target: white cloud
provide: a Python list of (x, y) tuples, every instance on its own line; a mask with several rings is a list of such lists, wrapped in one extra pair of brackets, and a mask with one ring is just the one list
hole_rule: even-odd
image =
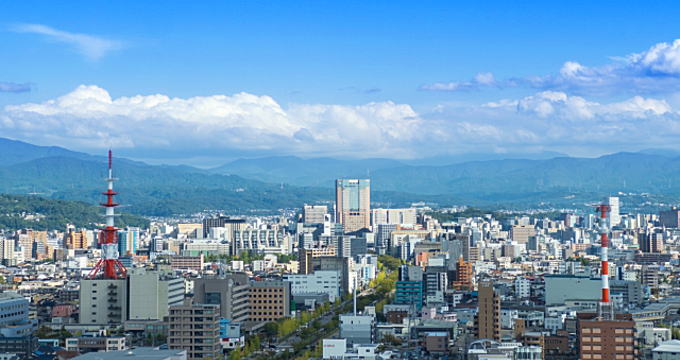
[(497, 88), (504, 88), (521, 86), (543, 90), (566, 91), (580, 94), (597, 95), (607, 95), (611, 93), (642, 94), (667, 93), (680, 91), (680, 38), (670, 43), (659, 43), (654, 45), (647, 50), (616, 58), (616, 60), (601, 66), (587, 66), (575, 61), (566, 61), (559, 70), (553, 74), (511, 78), (499, 80), (479, 74), (469, 81), (453, 82), (440, 82), (422, 86), (421, 89), (439, 91), (466, 91), (492, 87)]
[(51, 40), (68, 44), (74, 47), (79, 52), (90, 60), (96, 60), (100, 59), (110, 52), (122, 48), (121, 42), (90, 35), (77, 33), (73, 33), (56, 29), (45, 25), (37, 24), (19, 24), (11, 27), (12, 31), (20, 33), (28, 33), (41, 35), (46, 37)]
[(0, 133), (5, 136), (42, 144), (59, 145), (80, 150), (95, 150), (111, 146), (144, 152), (151, 150), (189, 156), (208, 153), (223, 154), (232, 152), (266, 154), (290, 154), (314, 157), (322, 156), (385, 157), (424, 157), (445, 153), (502, 151), (515, 152), (550, 150), (583, 155), (653, 147), (675, 147), (680, 133), (680, 115), (666, 100), (637, 96), (615, 102), (600, 102), (558, 91), (544, 91), (517, 99), (504, 99), (480, 105), (454, 103), (435, 106), (432, 112), (416, 112), (411, 106), (387, 101), (359, 105), (295, 104), (284, 107), (271, 97), (244, 93), (183, 98), (175, 98), (160, 94), (113, 98), (104, 88), (83, 85), (63, 96), (43, 102), (5, 106), (0, 113)]
[(438, 82), (421, 86), (421, 90), (440, 91), (449, 91), (453, 92), (458, 91), (467, 91), (478, 90), (485, 87), (492, 87), (500, 85), (496, 81), (492, 73), (487, 72), (485, 73), (479, 73), (473, 77), (473, 79), (466, 81)]
[(422, 122), (411, 106), (390, 102), (370, 103), (358, 106), (297, 104), (284, 109), (271, 97), (240, 93), (230, 96), (220, 95), (185, 98), (172, 98), (165, 95), (140, 95), (129, 97), (112, 98), (108, 92), (100, 87), (82, 85), (73, 91), (61, 97), (43, 102), (6, 106), (4, 110), (5, 121), (0, 122), (0, 130), (4, 133), (13, 133), (20, 137), (58, 141), (57, 144), (72, 144), (81, 148), (106, 147), (112, 145), (119, 147), (153, 147), (157, 148), (266, 150), (302, 154), (326, 153), (360, 155), (396, 155), (407, 156), (412, 147), (400, 145), (417, 141)]

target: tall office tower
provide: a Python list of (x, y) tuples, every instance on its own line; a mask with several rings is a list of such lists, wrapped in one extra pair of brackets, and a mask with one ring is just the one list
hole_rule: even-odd
[(328, 210), (326, 205), (304, 205), (303, 210), (303, 221), (305, 225), (324, 224), (325, 218)]
[(220, 344), (220, 311), (218, 305), (196, 304), (194, 305), (183, 305), (170, 307), (169, 311), (168, 334), (168, 347), (171, 349), (181, 349), (187, 351), (187, 359), (191, 360), (196, 359), (217, 359), (222, 357), (222, 348)]
[(371, 212), (370, 207), (370, 179), (338, 179), (336, 182), (336, 221), (344, 226), (344, 231), (347, 233), (370, 227)]
[(485, 282), (480, 284), (478, 291), (478, 312), (476, 316), (476, 335), (478, 339), (490, 339), (500, 341), (501, 339), (501, 325), (500, 321), (501, 315), (501, 301), (500, 296), (494, 288), (492, 283)]
[(619, 198), (617, 197), (608, 197), (607, 201), (607, 205), (609, 205), (610, 213), (610, 226), (614, 226), (619, 225), (621, 221), (620, 212), (620, 207)]

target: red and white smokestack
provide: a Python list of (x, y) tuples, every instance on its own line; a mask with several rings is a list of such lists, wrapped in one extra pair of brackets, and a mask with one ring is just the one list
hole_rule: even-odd
[(607, 214), (611, 208), (607, 205), (598, 205), (597, 210), (600, 214), (600, 222), (599, 226), (601, 246), (601, 269), (602, 291), (602, 295), (601, 302), (607, 304), (610, 302), (609, 277), (608, 252), (608, 223)]

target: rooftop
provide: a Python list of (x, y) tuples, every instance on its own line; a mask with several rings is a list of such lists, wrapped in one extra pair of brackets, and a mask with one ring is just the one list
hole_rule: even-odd
[(132, 359), (155, 360), (186, 360), (186, 350), (161, 350), (157, 348), (145, 347), (141, 347), (133, 349), (121, 351), (99, 352), (92, 352), (75, 357), (74, 360), (115, 360), (120, 359), (127, 360)]

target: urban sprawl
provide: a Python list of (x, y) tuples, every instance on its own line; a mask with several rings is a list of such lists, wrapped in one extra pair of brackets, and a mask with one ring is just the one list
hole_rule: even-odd
[(549, 217), (539, 214), (495, 217), (492, 213), (466, 217), (462, 211), (436, 212), (424, 205), (403, 208), (372, 208), (370, 179), (338, 179), (335, 204), (300, 204), (300, 209), (280, 216), (228, 216), (213, 213), (193, 222), (174, 219), (153, 220), (148, 228), (116, 227), (114, 179), (109, 161), (109, 175), (102, 205), (107, 210), (102, 224), (85, 229), (69, 226), (60, 231), (4, 230), (0, 233), (1, 286), (0, 301), (0, 359), (277, 359), (356, 359), (585, 360), (680, 359), (680, 259), (680, 210), (671, 207), (654, 214), (624, 213), (618, 197), (593, 200), (591, 211), (569, 212)]

